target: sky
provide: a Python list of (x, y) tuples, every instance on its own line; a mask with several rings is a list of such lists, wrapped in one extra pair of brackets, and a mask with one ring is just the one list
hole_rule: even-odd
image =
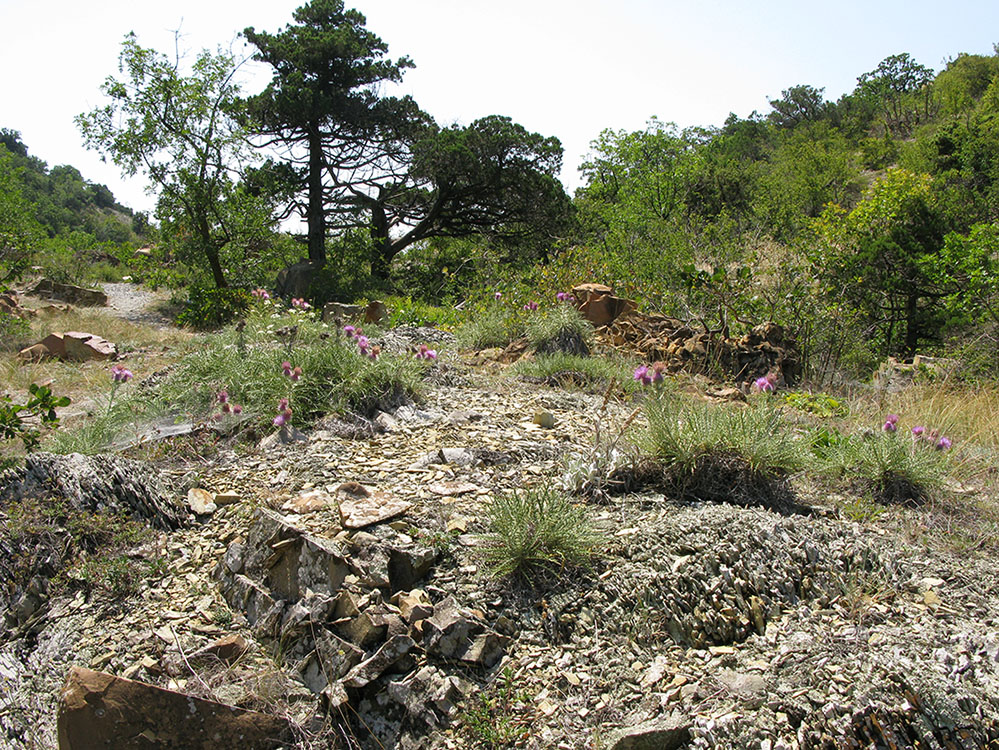
[[(602, 129), (640, 131), (651, 116), (683, 126), (720, 126), (731, 111), (741, 117), (769, 111), (768, 99), (778, 98), (782, 90), (803, 83), (823, 89), (831, 101), (855, 88), (857, 77), (890, 55), (905, 52), (936, 71), (959, 53), (991, 54), (999, 36), (999, 4), (991, 0), (888, 0), (805, 2), (798, 0), (558, 0), (346, 0), (367, 17), (367, 27), (388, 43), (390, 57), (409, 56), (416, 65), (392, 94), (409, 94), (440, 123), (466, 124), (489, 114), (507, 115), (533, 132), (559, 137), (565, 150), (562, 181), (571, 191), (580, 184), (578, 169)], [(117, 168), (84, 148), (73, 117), (101, 105), (100, 82), (116, 72), (123, 35), (134, 30), (142, 46), (173, 54), (179, 28), (179, 49), (193, 57), (200, 49), (234, 45), (236, 52), (252, 51), (237, 34), (247, 26), (274, 33), (292, 22), (292, 12), (303, 0), (174, 0), (166, 3), (143, 0), (104, 0), (100, 2), (0, 0), (0, 71), (0, 126), (19, 131), (30, 153), (51, 165), (72, 164), (90, 181), (108, 185), (120, 201), (138, 210), (151, 210), (155, 203), (141, 178), (123, 179)], [(245, 92), (256, 93), (270, 77), (265, 65), (248, 66)]]

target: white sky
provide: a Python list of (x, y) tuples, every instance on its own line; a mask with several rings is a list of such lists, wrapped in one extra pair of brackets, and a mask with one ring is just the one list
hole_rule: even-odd
[[(441, 123), (466, 123), (488, 114), (506, 114), (530, 130), (560, 138), (566, 151), (562, 180), (571, 190), (579, 184), (577, 168), (602, 128), (637, 130), (652, 116), (681, 125), (721, 125), (730, 111), (742, 117), (769, 110), (767, 99), (800, 82), (824, 88), (832, 100), (855, 87), (856, 78), (889, 55), (906, 51), (935, 71), (959, 52), (990, 54), (999, 36), (999, 3), (989, 0), (919, 0), (811, 2), (801, 1), (673, 0), (503, 0), (346, 0), (367, 16), (367, 27), (388, 42), (390, 57), (410, 56), (416, 64), (400, 87)], [(155, 200), (144, 193), (142, 180), (122, 181), (116, 168), (83, 149), (73, 117), (102, 103), (99, 84), (116, 69), (122, 36), (134, 29), (142, 46), (172, 52), (174, 29), (180, 28), (188, 51), (227, 45), (246, 26), (275, 33), (292, 21), (291, 13), (302, 1), (218, 0), (151, 2), (147, 0), (47, 1), (0, 0), (0, 71), (0, 126), (19, 130), (30, 152), (50, 165), (73, 164), (88, 180), (107, 184), (122, 203), (149, 211)], [(246, 90), (259, 90), (269, 77), (264, 67)]]

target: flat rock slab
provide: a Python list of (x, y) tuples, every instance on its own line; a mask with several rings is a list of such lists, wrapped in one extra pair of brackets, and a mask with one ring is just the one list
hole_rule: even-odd
[(219, 748), (238, 748), (248, 750), (279, 748), (287, 745), (292, 739), (288, 721), (278, 717), (207, 700), (150, 685), (79, 667), (72, 667), (61, 695), (57, 722), (58, 750), (94, 750), (109, 748), (120, 750), (149, 750), (166, 747), (211, 750)]
[(348, 529), (360, 529), (401, 515), (412, 507), (413, 503), (398, 498), (381, 491), (376, 490), (368, 496), (361, 496), (339, 493), (339, 504), (344, 527)]
[(42, 279), (31, 289), (26, 293), (36, 296), (57, 299), (81, 306), (105, 306), (109, 303), (107, 296), (103, 291), (88, 289), (47, 279)]

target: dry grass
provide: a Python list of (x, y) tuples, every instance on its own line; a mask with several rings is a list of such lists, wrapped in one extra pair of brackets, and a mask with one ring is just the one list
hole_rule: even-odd
[[(52, 332), (83, 331), (97, 335), (115, 343), (121, 355), (119, 362), (133, 371), (138, 382), (176, 361), (193, 340), (194, 334), (175, 328), (158, 329), (152, 326), (136, 324), (116, 317), (103, 310), (72, 309), (66, 312), (40, 314), (32, 320), (32, 341), (37, 341)], [(21, 362), (15, 352), (0, 352), (0, 392), (9, 393), (17, 401), (25, 399), (27, 387), (33, 383), (49, 383), (56, 396), (69, 396), (71, 405), (58, 411), (65, 427), (78, 424), (90, 414), (98, 403), (107, 397), (110, 387), (109, 362), (76, 362), (49, 360), (38, 362)], [(18, 453), (18, 445), (6, 445), (4, 451)]]

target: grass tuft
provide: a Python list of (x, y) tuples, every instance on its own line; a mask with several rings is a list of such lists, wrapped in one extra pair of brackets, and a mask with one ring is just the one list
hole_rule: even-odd
[(585, 356), (589, 355), (592, 348), (593, 336), (593, 328), (577, 309), (568, 304), (559, 304), (554, 307), (532, 315), (528, 321), (526, 331), (528, 339), (533, 349), (540, 354), (553, 354), (558, 353)]
[(490, 571), (497, 576), (530, 575), (534, 573), (584, 566), (594, 558), (601, 536), (592, 528), (583, 509), (571, 503), (566, 496), (552, 489), (545, 488), (521, 492), (515, 492), (497, 497), (490, 508), (489, 519), (490, 532), (484, 538), (486, 545), (485, 558)]

